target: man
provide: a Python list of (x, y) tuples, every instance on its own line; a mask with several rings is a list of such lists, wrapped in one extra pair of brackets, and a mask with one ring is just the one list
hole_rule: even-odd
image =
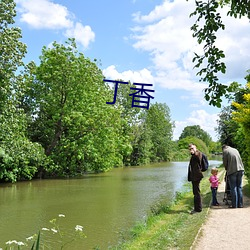
[(241, 157), (237, 149), (234, 148), (227, 145), (223, 145), (222, 147), (223, 153), (223, 164), (227, 172), (227, 177), (229, 182), (231, 195), (232, 199), (232, 204), (228, 207), (233, 208), (242, 208), (243, 206), (242, 184), (242, 179), (244, 172), (244, 165), (243, 165)]
[(201, 166), (202, 152), (198, 151), (195, 144), (189, 144), (189, 148), (191, 155), (190, 161), (188, 169), (188, 181), (190, 181), (192, 182), (192, 186), (194, 198), (194, 208), (191, 212), (191, 214), (192, 214), (203, 211), (202, 210), (202, 206), (200, 190), (200, 182), (203, 177), (202, 171), (201, 170)]

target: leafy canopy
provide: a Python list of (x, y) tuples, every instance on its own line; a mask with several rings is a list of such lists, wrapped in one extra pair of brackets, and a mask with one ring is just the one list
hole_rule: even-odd
[(226, 65), (224, 61), (225, 55), (222, 49), (218, 48), (216, 45), (217, 34), (219, 30), (224, 30), (225, 26), (223, 23), (220, 12), (220, 7), (224, 7), (226, 5), (230, 5), (230, 10), (227, 14), (236, 18), (240, 18), (247, 15), (250, 20), (250, 7), (249, 0), (220, 0), (222, 1), (214, 0), (200, 0), (195, 2), (196, 4), (196, 10), (189, 15), (198, 17), (190, 29), (193, 31), (193, 35), (197, 40), (199, 44), (203, 44), (203, 54), (199, 55), (196, 52), (193, 61), (196, 65), (194, 67), (199, 69), (197, 75), (200, 76), (200, 80), (208, 83), (209, 84), (205, 91), (205, 99), (213, 106), (221, 107), (222, 98), (221, 97), (232, 90), (227, 85), (220, 83), (218, 77), (219, 73), (225, 74), (226, 70)]

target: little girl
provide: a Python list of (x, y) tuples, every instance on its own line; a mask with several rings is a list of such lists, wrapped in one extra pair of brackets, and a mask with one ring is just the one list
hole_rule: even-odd
[(212, 205), (215, 206), (219, 206), (219, 204), (217, 200), (217, 193), (218, 185), (220, 184), (219, 180), (217, 176), (218, 172), (218, 169), (216, 168), (212, 168), (211, 171), (211, 175), (209, 179), (210, 183), (211, 183), (212, 199)]

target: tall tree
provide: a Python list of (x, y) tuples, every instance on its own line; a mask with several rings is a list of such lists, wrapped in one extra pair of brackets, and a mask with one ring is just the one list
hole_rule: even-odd
[(216, 35), (219, 30), (225, 30), (225, 25), (223, 24), (219, 8), (229, 4), (230, 10), (227, 14), (236, 18), (240, 18), (247, 15), (250, 20), (250, 7), (249, 0), (220, 0), (222, 1), (214, 0), (198, 0), (200, 1), (195, 1), (196, 5), (196, 10), (189, 16), (196, 16), (197, 20), (196, 21), (191, 28), (193, 32), (193, 37), (197, 38), (198, 43), (200, 44), (204, 43), (203, 50), (203, 54), (199, 56), (196, 52), (192, 62), (195, 62), (195, 67), (199, 69), (198, 75), (202, 78), (199, 80), (204, 81), (209, 83), (209, 87), (205, 89), (205, 99), (212, 105), (220, 107), (222, 101), (221, 97), (231, 90), (228, 86), (219, 82), (218, 73), (226, 73), (226, 65), (223, 60), (225, 57), (224, 51), (216, 46)]
[(122, 165), (122, 156), (120, 153), (119, 148), (126, 150), (127, 146), (124, 142), (120, 135), (121, 123), (120, 114), (120, 110), (106, 103), (110, 93), (108, 86), (103, 81), (103, 76), (101, 71), (96, 64), (77, 51), (77, 47), (74, 39), (69, 39), (65, 45), (54, 42), (52, 48), (43, 48), (39, 66), (32, 64), (29, 65), (30, 71), (30, 78), (28, 79), (30, 86), (30, 96), (26, 100), (32, 107), (30, 129), (29, 133), (32, 140), (41, 143), (46, 150), (46, 154), (59, 166), (55, 169), (47, 169), (47, 171), (59, 171), (60, 174), (70, 174), (81, 173), (87, 171), (104, 171), (118, 165)]
[(201, 140), (209, 147), (209, 145), (212, 141), (212, 140), (211, 136), (198, 125), (194, 125), (192, 126), (188, 126), (184, 128), (179, 138), (179, 140), (180, 140), (186, 137), (190, 136), (199, 138)]
[(23, 97), (24, 91), (23, 75), (19, 72), (24, 64), (22, 60), (26, 52), (26, 45), (21, 42), (21, 30), (14, 26), (14, 18), (16, 14), (15, 7), (15, 2), (11, 0), (2, 0), (0, 3), (0, 147), (1, 153), (0, 166), (0, 179), (14, 182), (20, 179), (31, 179), (35, 174), (40, 164), (45, 164), (45, 160), (43, 151), (40, 145), (31, 143), (26, 136), (26, 127), (27, 129), (26, 117), (20, 105), (19, 101)]
[(171, 156), (171, 150), (173, 131), (173, 123), (171, 120), (169, 107), (164, 103), (153, 103), (150, 107), (146, 115), (146, 127), (149, 131), (152, 144), (151, 154), (150, 158), (151, 162), (164, 161), (170, 160)]

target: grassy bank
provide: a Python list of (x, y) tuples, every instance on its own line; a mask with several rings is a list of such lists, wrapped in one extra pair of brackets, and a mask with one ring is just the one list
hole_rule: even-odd
[[(166, 249), (190, 249), (200, 228), (204, 222), (208, 213), (211, 197), (210, 184), (206, 176), (201, 182), (201, 187), (203, 206), (203, 211), (200, 213), (192, 215), (189, 213), (193, 208), (193, 196), (190, 183), (184, 187), (184, 191), (176, 194), (175, 200), (171, 204), (167, 206), (162, 203), (152, 208), (150, 214), (145, 222), (138, 223), (131, 231), (128, 237), (125, 238), (124, 242), (115, 247), (110, 248), (114, 250), (117, 249), (136, 250), (141, 249), (146, 250), (157, 249), (161, 250)], [(221, 178), (223, 178), (223, 172), (221, 169)]]

